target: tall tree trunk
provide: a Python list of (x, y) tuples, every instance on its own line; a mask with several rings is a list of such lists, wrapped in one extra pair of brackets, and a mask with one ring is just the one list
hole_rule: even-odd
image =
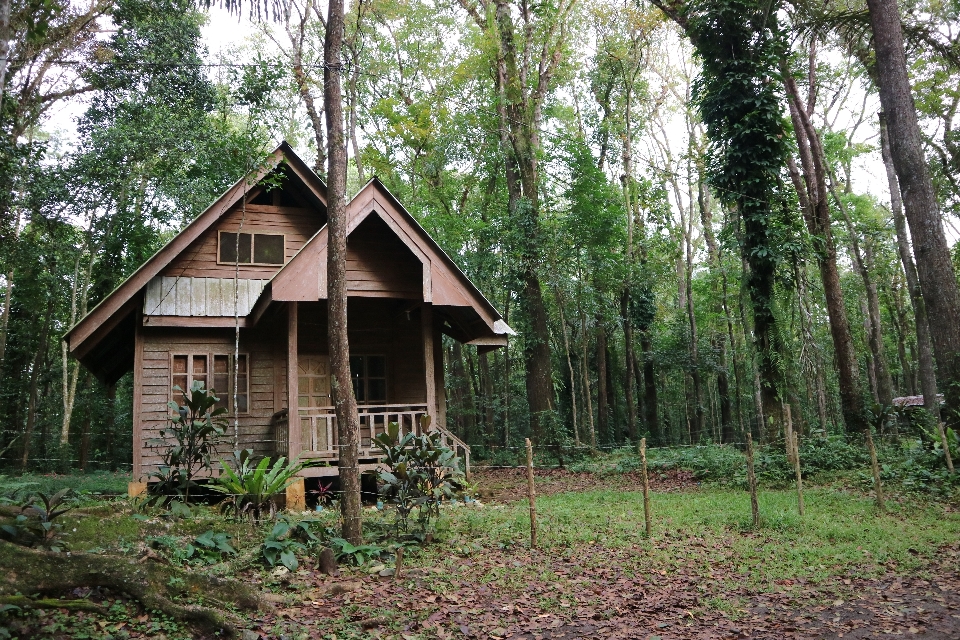
[[(89, 461), (91, 428), (92, 424), (92, 412), (88, 410), (85, 412), (81, 426), (81, 436), (78, 465), (81, 472), (85, 472)], [(92, 382), (92, 378), (88, 372), (85, 372), (82, 388), (88, 393)]]
[(351, 379), (347, 322), (348, 299), (346, 275), (347, 239), (346, 200), (346, 149), (345, 145), (341, 85), (341, 51), (344, 32), (344, 11), (343, 0), (329, 0), (324, 52), (324, 103), (328, 136), (328, 173), (327, 177), (328, 197), (328, 250), (327, 263), (328, 285), (328, 333), (331, 374), (331, 393), (337, 419), (339, 444), (339, 476), (341, 491), (342, 536), (354, 545), (362, 544), (360, 477), (358, 464), (359, 417)]
[(873, 34), (880, 102), (887, 119), (891, 157), (895, 168), (913, 241), (920, 286), (924, 292), (936, 294), (924, 296), (928, 312), (928, 322), (940, 385), (945, 395), (948, 420), (953, 424), (960, 408), (960, 294), (941, 220), (933, 184), (923, 149), (921, 134), (911, 91), (904, 50), (900, 14), (895, 0), (867, 0)]
[(285, 25), (287, 34), (292, 47), (291, 58), (293, 75), (299, 95), (303, 101), (310, 122), (317, 151), (317, 157), (314, 166), (315, 172), (321, 176), (325, 175), (326, 153), (323, 130), (323, 107), (318, 110), (311, 86), (311, 80), (303, 68), (303, 44), (306, 36), (305, 32), (313, 6), (313, 0), (307, 0), (302, 14), (294, 29), (292, 22), (293, 12), (289, 14)]
[(26, 472), (28, 465), (32, 438), (37, 416), (38, 388), (39, 379), (46, 357), (48, 339), (53, 311), (53, 296), (48, 294), (47, 305), (37, 349), (34, 355), (30, 377), (28, 396), (28, 403), (21, 462), (21, 470)]
[(116, 383), (107, 385), (107, 408), (105, 418), (104, 450), (109, 456), (109, 470), (112, 471), (116, 470), (117, 458), (114, 453), (114, 436), (116, 428), (116, 417), (117, 413), (116, 406)]
[(914, 321), (917, 343), (918, 371), (925, 409), (939, 420), (940, 414), (940, 406), (937, 396), (937, 381), (925, 300), (923, 296), (916, 266), (914, 262), (909, 240), (899, 184), (890, 149), (889, 134), (885, 115), (881, 113), (879, 119), (880, 127), (881, 151), (891, 198), (891, 210), (896, 232), (898, 251), (904, 271), (907, 287), (914, 313)]
[(586, 318), (582, 308), (578, 302), (578, 309), (580, 317), (581, 327), (581, 366), (583, 382), (583, 392), (586, 404), (586, 411), (589, 427), (589, 441), (592, 449), (596, 449), (597, 444), (596, 435), (596, 429), (593, 416), (592, 397), (589, 373), (589, 358), (588, 354), (589, 346), (589, 335), (587, 331)]
[(496, 442), (496, 434), (494, 408), (494, 393), (493, 380), (489, 363), (489, 352), (478, 353), (481, 382), (483, 393), (485, 445), (491, 445)]
[(465, 441), (470, 442), (474, 436), (476, 423), (476, 410), (474, 398), (463, 362), (463, 353), (461, 343), (453, 341), (451, 357), (451, 371), (455, 379), (455, 386), (453, 391), (457, 399), (460, 410), (462, 425), (461, 435)]
[(569, 372), (571, 404), (571, 414), (575, 446), (579, 447), (581, 443), (578, 421), (577, 399), (576, 388), (576, 378), (571, 356), (570, 340), (568, 334), (568, 328), (563, 310), (563, 300), (558, 288), (554, 288), (555, 292), (561, 324), (564, 348), (567, 363)]
[(609, 427), (608, 377), (607, 362), (607, 345), (606, 332), (601, 320), (598, 316), (596, 322), (596, 360), (598, 376), (597, 390), (598, 404), (598, 413), (597, 428), (604, 437), (610, 438)]
[(892, 406), (893, 391), (892, 381), (884, 347), (877, 285), (871, 275), (872, 257), (869, 240), (861, 247), (856, 230), (843, 202), (832, 185), (836, 182), (832, 173), (830, 191), (846, 223), (850, 244), (850, 251), (854, 267), (863, 282), (866, 295), (865, 312), (869, 320), (867, 338), (872, 357), (872, 373), (875, 384), (875, 394), (877, 402), (883, 406)]
[(844, 304), (837, 264), (836, 249), (833, 239), (826, 181), (826, 161), (819, 137), (800, 99), (795, 80), (785, 71), (784, 76), (791, 116), (793, 121), (805, 180), (801, 182), (792, 159), (789, 163), (791, 176), (798, 194), (810, 234), (822, 242), (816, 253), (827, 307), (839, 384), (843, 417), (848, 430), (863, 431), (868, 427), (858, 386), (859, 375), (850, 327)]

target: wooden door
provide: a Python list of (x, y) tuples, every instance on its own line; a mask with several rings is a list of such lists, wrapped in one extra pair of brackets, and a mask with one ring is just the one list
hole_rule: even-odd
[(332, 414), (332, 411), (319, 411), (318, 409), (331, 406), (329, 367), (329, 357), (321, 355), (299, 355), (298, 360), (298, 409), (302, 412), (313, 415), (301, 416), (302, 440), (305, 449), (312, 451), (324, 451), (331, 448), (333, 437), (331, 430), (332, 423), (329, 418), (320, 417), (319, 414)]
[(317, 355), (308, 356), (300, 355), (298, 359), (298, 408), (303, 409), (310, 409), (332, 406), (332, 400), (330, 395), (329, 356)]

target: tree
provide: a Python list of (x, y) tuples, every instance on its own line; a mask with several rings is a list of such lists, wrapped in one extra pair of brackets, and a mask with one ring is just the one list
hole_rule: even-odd
[(928, 313), (930, 335), (937, 366), (937, 372), (946, 400), (947, 418), (954, 424), (960, 415), (960, 321), (960, 292), (943, 228), (933, 183), (923, 150), (921, 134), (908, 76), (900, 14), (895, 0), (868, 0), (880, 100), (886, 119), (891, 158), (897, 175), (907, 220), (912, 237), (919, 282)]
[(324, 107), (327, 129), (327, 208), (328, 246), (327, 269), (328, 338), (331, 367), (331, 392), (337, 418), (339, 445), (339, 476), (342, 495), (341, 510), (343, 521), (343, 537), (354, 545), (362, 544), (362, 529), (359, 470), (358, 466), (359, 418), (351, 377), (347, 325), (347, 300), (346, 260), (347, 246), (346, 192), (347, 159), (344, 136), (343, 103), (341, 88), (341, 59), (344, 30), (344, 9), (342, 0), (329, 0), (324, 53)]

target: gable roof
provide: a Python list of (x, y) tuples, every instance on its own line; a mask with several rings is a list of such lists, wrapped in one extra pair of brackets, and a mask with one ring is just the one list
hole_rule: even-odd
[[(423, 270), (422, 283), (422, 300), (440, 308), (451, 307), (450, 312), (465, 317), (455, 318), (461, 325), (474, 324), (479, 319), (485, 327), (461, 326), (459, 334), (452, 326), (454, 336), (467, 343), (483, 336), (503, 336), (514, 333), (506, 324), (495, 308), (378, 178), (373, 177), (346, 206), (348, 238), (364, 221), (373, 216), (383, 221), (421, 264)], [(325, 224), (274, 277), (268, 285), (270, 301), (313, 301), (326, 299), (326, 267), (328, 230)]]
[[(133, 366), (134, 338), (144, 291), (151, 281), (222, 218), (271, 172), (283, 165), (322, 206), (326, 208), (326, 186), (284, 141), (267, 158), (260, 167), (238, 181), (105, 298), (65, 334), (70, 351), (101, 380), (114, 381)], [(493, 306), (380, 180), (374, 177), (347, 204), (348, 236), (372, 215), (382, 221), (420, 263), (422, 270), (422, 301), (434, 305), (443, 331), (462, 342), (476, 345), (482, 350), (504, 346), (508, 335), (515, 334)], [(273, 302), (326, 300), (326, 262), (328, 229), (325, 224), (268, 282), (244, 322), (247, 327), (253, 327)]]
[[(256, 185), (279, 166), (285, 165), (325, 207), (326, 203), (326, 186), (292, 149), (285, 140), (264, 160), (261, 166), (239, 180), (167, 243), (72, 327), (64, 336), (72, 353), (82, 361), (85, 355), (119, 326), (138, 306), (140, 292), (152, 278), (156, 276), (206, 231), (218, 221)], [(102, 372), (109, 378), (109, 372)], [(94, 371), (101, 378), (100, 372)]]

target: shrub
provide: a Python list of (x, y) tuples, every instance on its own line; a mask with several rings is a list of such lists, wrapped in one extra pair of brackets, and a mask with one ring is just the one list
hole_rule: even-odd
[(295, 571), (299, 567), (296, 554), (306, 551), (307, 545), (320, 541), (310, 528), (312, 521), (306, 520), (293, 524), (287, 518), (280, 518), (274, 525), (261, 546), (261, 555), (265, 562), (272, 567), (279, 563), (291, 571)]
[(443, 499), (453, 497), (464, 484), (464, 476), (459, 459), (454, 452), (442, 444), (440, 432), (434, 432), (421, 435), (410, 433), (400, 436), (398, 423), (390, 423), (386, 431), (375, 438), (374, 442), (383, 453), (389, 471), (380, 473), (380, 479), (383, 483), (381, 492), (386, 500), (396, 504), (397, 515), (396, 528), (406, 533), (409, 529), (411, 513), (417, 510), (417, 522), (421, 535), (426, 533), (432, 519), (439, 517), (439, 507)]
[(62, 525), (54, 520), (74, 508), (72, 507), (61, 508), (65, 498), (71, 490), (66, 488), (49, 497), (42, 493), (32, 498), (21, 507), (21, 512), (16, 518), (13, 524), (7, 524), (0, 527), (0, 533), (4, 539), (23, 546), (43, 548), (52, 551), (60, 551), (67, 546), (59, 539), (62, 529)]
[[(148, 505), (167, 507), (176, 497), (189, 504), (191, 490), (197, 487), (195, 479), (202, 471), (210, 471), (218, 442), (224, 433), (225, 423), (220, 417), (227, 411), (224, 407), (214, 408), (218, 400), (213, 389), (206, 390), (202, 382), (195, 380), (188, 394), (183, 392), (184, 406), (172, 401), (167, 404), (172, 411), (169, 426), (162, 430), (159, 438), (149, 440), (148, 444), (155, 448), (161, 448), (163, 464), (150, 476), (158, 481), (150, 486), (150, 496), (147, 501)], [(174, 389), (182, 391), (178, 386)]]
[(148, 544), (152, 547), (164, 550), (169, 558), (176, 563), (194, 562), (202, 564), (214, 564), (223, 560), (223, 555), (235, 555), (236, 551), (230, 544), (228, 534), (209, 530), (195, 538), (191, 543), (183, 545), (180, 539), (174, 536), (160, 536), (148, 538)]
[(264, 511), (268, 511), (273, 518), (276, 513), (275, 497), (296, 481), (296, 475), (305, 465), (295, 460), (286, 463), (286, 458), (280, 457), (271, 464), (270, 457), (263, 457), (255, 467), (252, 463), (253, 450), (234, 451), (233, 465), (229, 465), (221, 460), (222, 475), (209, 487), (213, 490), (228, 496), (221, 508), (231, 511), (238, 517), (248, 513), (254, 521), (259, 521)]

